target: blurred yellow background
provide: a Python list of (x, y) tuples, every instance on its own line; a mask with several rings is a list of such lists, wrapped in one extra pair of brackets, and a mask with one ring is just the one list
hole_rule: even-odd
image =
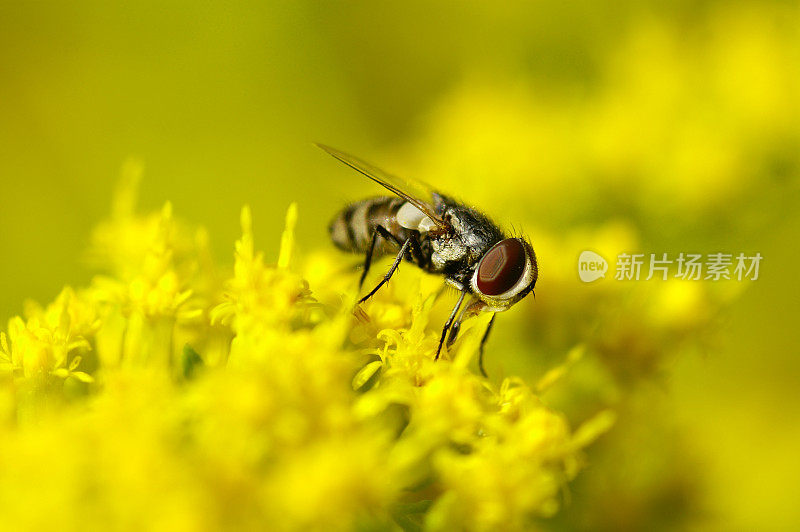
[[(593, 407), (569, 404), (554, 390), (551, 400), (580, 421), (600, 403), (620, 409), (619, 426), (588, 452), (589, 467), (571, 487), (571, 504), (545, 526), (557, 529), (673, 527), (790, 529), (800, 526), (800, 512), (793, 491), (800, 474), (798, 319), (800, 120), (800, 10), (797, 2), (581, 2), (458, 3), (454, 2), (240, 2), (235, 5), (189, 2), (82, 2), (4, 3), (0, 8), (0, 248), (5, 258), (0, 263), (0, 321), (19, 313), (26, 298), (49, 302), (65, 284), (85, 285), (92, 273), (83, 260), (93, 226), (106, 215), (121, 166), (132, 156), (145, 164), (141, 208), (151, 211), (170, 199), (182, 217), (208, 228), (216, 256), (230, 263), (241, 205), (250, 203), (266, 249), (275, 249), (287, 204), (299, 202), (298, 244), (301, 255), (327, 246), (327, 221), (345, 202), (381, 192), (366, 180), (336, 164), (311, 144), (317, 140), (344, 149), (393, 171), (424, 178), (529, 234), (542, 262), (537, 295), (499, 320), (493, 345), (506, 356), (488, 364), (532, 378), (563, 359), (563, 350), (582, 342), (593, 347), (571, 377)], [(610, 277), (593, 286), (580, 284), (575, 271), (578, 251), (594, 246), (609, 253), (760, 252), (764, 257), (759, 281), (693, 288), (708, 307), (676, 304), (679, 327), (657, 325), (672, 308), (657, 299), (660, 288), (618, 287)], [(592, 363), (606, 369), (614, 386), (589, 383)], [(643, 356), (623, 363), (602, 356), (625, 349)], [(653, 313), (646, 326), (637, 322), (641, 308)], [(625, 335), (605, 329), (618, 322)], [(615, 307), (603, 307), (612, 291)], [(680, 344), (671, 332), (686, 333)]]

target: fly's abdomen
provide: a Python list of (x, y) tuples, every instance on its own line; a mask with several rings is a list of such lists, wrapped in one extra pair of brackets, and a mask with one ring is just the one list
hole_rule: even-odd
[[(345, 209), (339, 212), (329, 225), (329, 233), (334, 244), (340, 249), (350, 252), (363, 253), (368, 250), (372, 237), (378, 225), (384, 227), (402, 243), (408, 236), (408, 230), (398, 224), (396, 218), (397, 212), (405, 201), (396, 197), (383, 196), (368, 199), (348, 205)], [(384, 254), (397, 247), (394, 243), (385, 243), (381, 237), (376, 243), (375, 254)]]

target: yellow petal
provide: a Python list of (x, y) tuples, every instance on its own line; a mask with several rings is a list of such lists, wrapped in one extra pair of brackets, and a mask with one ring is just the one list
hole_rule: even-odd
[(79, 371), (77, 372), (71, 372), (70, 375), (71, 376), (82, 382), (86, 383), (90, 383), (94, 382), (94, 378), (88, 374), (84, 372)]
[(352, 386), (354, 390), (358, 390), (368, 382), (382, 366), (382, 361), (377, 360), (369, 363), (356, 373), (352, 381)]

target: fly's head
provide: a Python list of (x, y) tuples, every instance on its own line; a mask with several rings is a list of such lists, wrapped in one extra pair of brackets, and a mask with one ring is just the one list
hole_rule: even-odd
[(475, 269), (470, 281), (470, 287), (477, 298), (486, 305), (486, 311), (497, 312), (506, 310), (522, 299), (529, 293), (533, 291), (538, 275), (538, 268), (534, 251), (531, 245), (524, 238), (507, 238), (498, 242), (493, 246), (482, 256)]

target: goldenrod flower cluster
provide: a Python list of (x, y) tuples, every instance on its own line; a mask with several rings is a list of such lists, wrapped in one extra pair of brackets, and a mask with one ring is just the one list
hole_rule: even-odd
[(439, 324), (427, 325), (440, 283), (410, 269), (400, 290), (391, 287), (354, 312), (356, 274), (344, 275), (334, 267), (335, 254), (325, 252), (300, 265), (293, 248), (297, 207), (290, 206), (276, 262), (269, 261), (256, 249), (251, 210), (241, 211), (242, 236), (236, 244), (233, 273), (227, 273), (210, 259), (207, 235), (176, 220), (169, 203), (158, 213), (138, 216), (134, 210), (138, 170), (130, 167), (108, 220), (96, 229), (90, 255), (100, 272), (87, 288), (66, 288), (47, 306), (28, 305), (23, 316), (13, 318), (0, 337), (0, 509), (4, 529), (128, 529), (203, 530), (223, 528), (342, 530), (362, 529), (491, 530), (526, 529), (560, 509), (565, 486), (583, 466), (581, 450), (609, 427), (614, 416), (605, 411), (572, 432), (564, 416), (542, 405), (537, 392), (519, 378), (504, 378), (498, 383), (480, 377), (471, 367), (485, 321), (474, 320), (447, 359), (433, 362)]

